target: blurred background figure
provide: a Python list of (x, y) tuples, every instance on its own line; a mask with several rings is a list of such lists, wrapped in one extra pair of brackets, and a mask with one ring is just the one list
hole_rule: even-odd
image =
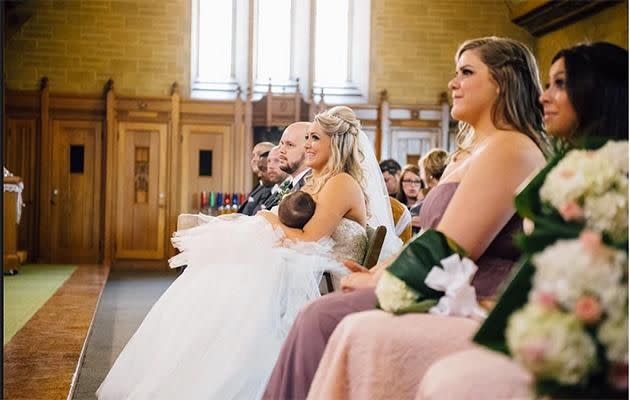
[(410, 210), (412, 221), (412, 229), (414, 235), (420, 231), (420, 220), (419, 216), (423, 201), (433, 187), (437, 186), (449, 161), (449, 155), (445, 150), (437, 148), (430, 151), (422, 158), (418, 161), (420, 177), (423, 182), (422, 197)]
[(415, 165), (409, 164), (404, 167), (401, 174), (398, 192), (396, 198), (410, 209), (423, 199), (423, 195), (422, 190), (424, 185), (420, 175), (419, 167)]
[(393, 197), (397, 195), (399, 188), (399, 183), (401, 172), (401, 167), (399, 163), (392, 159), (388, 159), (380, 162), (380, 167), (389, 195)]

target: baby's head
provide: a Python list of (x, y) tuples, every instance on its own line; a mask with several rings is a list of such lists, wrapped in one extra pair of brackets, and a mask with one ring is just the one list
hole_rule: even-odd
[(316, 204), (313, 198), (308, 193), (301, 191), (296, 191), (284, 197), (284, 199), (280, 202), (278, 210), (278, 215), (281, 222), (285, 225), (292, 228), (302, 229), (311, 218), (315, 212)]

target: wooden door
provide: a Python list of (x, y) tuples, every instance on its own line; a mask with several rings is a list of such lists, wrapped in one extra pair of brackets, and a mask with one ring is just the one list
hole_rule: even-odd
[(11, 173), (23, 179), (24, 189), (22, 193), (23, 207), (17, 233), (17, 249), (28, 251), (28, 260), (37, 260), (37, 244), (36, 223), (38, 202), (36, 196), (38, 192), (37, 167), (37, 119), (8, 118), (6, 131), (3, 144), (5, 165)]
[(200, 191), (223, 192), (227, 191), (229, 175), (232, 170), (230, 152), (230, 128), (226, 126), (204, 125), (185, 125), (182, 129), (182, 140), (181, 209), (181, 213), (194, 213), (199, 212), (200, 204)]
[(51, 220), (51, 236), (50, 245), (51, 263), (98, 263), (101, 259), (101, 219), (102, 209), (101, 205), (102, 145), (102, 124), (98, 121), (67, 121), (53, 120), (52, 185), (50, 216)]
[(408, 163), (417, 164), (417, 160), (423, 156), (429, 151), (438, 146), (439, 132), (436, 130), (419, 130), (403, 128), (396, 128), (392, 130), (392, 137), (391, 156), (396, 160), (402, 164)]
[(119, 135), (117, 167), (116, 246), (115, 256), (119, 259), (164, 259), (166, 207), (166, 136), (167, 128), (166, 124), (150, 123), (120, 122), (118, 130)]

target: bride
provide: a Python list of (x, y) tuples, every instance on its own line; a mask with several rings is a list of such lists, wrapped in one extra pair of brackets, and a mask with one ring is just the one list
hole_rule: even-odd
[(155, 304), (121, 353), (96, 393), (99, 399), (257, 399), (261, 397), (289, 328), (301, 307), (307, 302), (319, 296), (319, 281), (324, 271), (347, 273), (341, 263), (345, 259), (361, 261), (366, 247), (365, 225), (386, 225), (388, 232), (381, 256), (386, 257), (396, 252), (402, 243), (395, 237), (387, 192), (368, 138), (360, 129), (359, 123), (350, 107), (339, 106), (317, 115), (307, 131), (305, 150), (306, 163), (313, 171), (303, 190), (312, 195), (316, 202), (315, 214), (302, 230), (283, 226), (274, 212), (262, 212), (253, 217), (209, 218), (202, 225), (176, 233), (172, 243), (182, 252), (169, 261), (172, 266), (188, 264), (186, 269)]

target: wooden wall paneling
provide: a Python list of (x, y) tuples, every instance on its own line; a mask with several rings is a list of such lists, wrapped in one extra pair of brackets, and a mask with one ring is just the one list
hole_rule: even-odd
[(52, 123), (53, 151), (51, 167), (52, 173), (51, 182), (52, 188), (50, 214), (51, 228), (51, 261), (57, 263), (84, 263), (95, 264), (100, 262), (101, 217), (102, 137), (102, 122), (97, 120), (54, 120)]
[(167, 199), (166, 193), (167, 137), (168, 125), (164, 123), (134, 122), (118, 122), (117, 190), (116, 213), (116, 259), (163, 259), (165, 255), (164, 249)]
[[(199, 203), (200, 191), (230, 191), (233, 174), (232, 142), (231, 127), (227, 125), (187, 125), (182, 125), (181, 170), (181, 196), (180, 201), (181, 206), (180, 213), (195, 213), (199, 211)], [(212, 150), (212, 176), (199, 176), (198, 170), (199, 164), (199, 150)]]
[(253, 94), (251, 88), (248, 88), (246, 95), (246, 100), (244, 106), (244, 113), (243, 136), (244, 140), (243, 145), (243, 151), (242, 156), (244, 159), (243, 161), (245, 166), (243, 174), (244, 175), (243, 186), (236, 189), (247, 193), (253, 186), (253, 175), (250, 171), (248, 162), (253, 148), (253, 107), (252, 98)]
[[(17, 240), (17, 205), (17, 192), (5, 191), (3, 193), (3, 272), (12, 272), (16, 270), (19, 264)], [(4, 184), (20, 184), (21, 178), (16, 176), (4, 177)]]
[(168, 175), (169, 187), (167, 199), (168, 205), (168, 222), (166, 231), (167, 251), (168, 257), (174, 256), (176, 252), (174, 247), (170, 243), (169, 239), (177, 229), (177, 218), (181, 208), (177, 194), (181, 192), (181, 181), (177, 178), (181, 176), (181, 165), (179, 161), (179, 157), (181, 141), (180, 122), (180, 98), (178, 84), (174, 83), (171, 89), (171, 113), (170, 136), (167, 158), (168, 158)]
[(42, 167), (40, 171), (40, 194), (39, 198), (40, 204), (39, 243), (39, 249), (38, 256), (41, 261), (50, 261), (51, 253), (51, 220), (50, 215), (52, 183), (51, 185), (52, 161), (52, 138), (50, 132), (49, 104), (50, 94), (48, 84), (48, 80), (45, 76), (41, 81), (40, 100), (40, 139), (41, 143), (40, 164)]
[(116, 100), (113, 81), (109, 79), (105, 89), (106, 96), (105, 115), (105, 136), (104, 140), (105, 154), (104, 178), (105, 188), (104, 194), (103, 243), (103, 263), (106, 265), (112, 265), (113, 255), (113, 245), (115, 238), (113, 234), (113, 224), (115, 212), (114, 207), (115, 201), (116, 175), (116, 135), (116, 115), (115, 104)]
[(6, 130), (3, 136), (4, 142), (4, 164), (13, 175), (23, 177), (24, 189), (22, 193), (23, 207), (18, 230), (18, 249), (27, 251), (28, 260), (33, 260), (37, 258), (37, 237), (38, 233), (36, 222), (37, 212), (39, 205), (37, 196), (39, 192), (38, 184), (39, 168), (38, 152), (37, 117), (26, 118), (13, 118), (9, 116), (5, 118), (6, 122)]
[(244, 103), (241, 98), (240, 88), (238, 89), (236, 98), (234, 112), (233, 135), (233, 154), (232, 159), (234, 160), (233, 165), (233, 181), (232, 188), (233, 190), (242, 192), (246, 191), (245, 186), (245, 175), (250, 175), (247, 166), (248, 154), (251, 153), (247, 151), (245, 139), (246, 131), (244, 130), (245, 122), (245, 110)]

